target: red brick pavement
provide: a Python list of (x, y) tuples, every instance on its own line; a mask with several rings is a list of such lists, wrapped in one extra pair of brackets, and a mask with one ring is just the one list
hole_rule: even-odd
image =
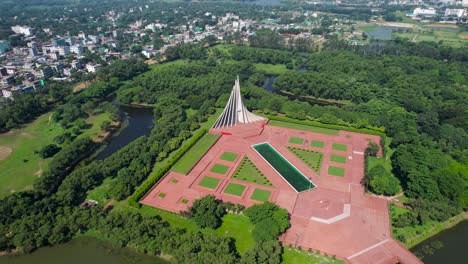
[[(187, 175), (170, 171), (140, 202), (147, 205), (153, 206), (177, 213), (188, 208), (195, 199), (211, 194), (222, 200), (242, 204), (247, 207), (259, 202), (250, 199), (255, 188), (272, 191), (269, 200), (288, 210), (291, 215), (291, 227), (280, 238), (282, 242), (304, 248), (312, 248), (343, 259), (350, 263), (422, 263), (413, 254), (391, 238), (388, 202), (384, 199), (365, 195), (360, 182), (364, 174), (364, 151), (370, 141), (379, 142), (378, 136), (342, 131), (337, 136), (321, 134), (254, 123), (223, 130), (210, 131), (214, 133), (228, 132), (232, 135), (223, 135)], [(293, 164), (318, 187), (298, 193), (264, 160), (250, 146), (267, 141)], [(230, 178), (245, 155), (254, 163), (272, 183), (273, 187), (250, 183)], [(322, 166), (319, 174), (314, 171), (288, 150), (286, 146), (291, 146), (319, 151), (324, 154)], [(223, 193), (230, 181), (247, 186), (241, 197)], [(221, 179), (215, 189), (209, 189), (198, 185), (205, 175)], [(330, 176), (327, 172), (329, 165), (345, 167), (345, 177)], [(210, 172), (211, 167), (216, 163), (231, 166), (225, 175)], [(226, 151), (237, 153), (239, 157), (233, 162), (224, 161), (219, 158)], [(330, 154), (347, 156), (346, 164), (334, 163), (330, 161)], [(304, 138), (305, 142), (301, 145), (291, 144), (287, 142), (291, 136)], [(346, 152), (332, 150), (332, 143), (346, 144), (348, 148)], [(324, 149), (310, 147), (311, 140), (325, 141)], [(188, 204), (181, 203), (182, 199), (188, 199)], [(164, 198), (159, 197), (160, 191), (165, 194)], [(176, 178), (177, 184), (171, 180)]]

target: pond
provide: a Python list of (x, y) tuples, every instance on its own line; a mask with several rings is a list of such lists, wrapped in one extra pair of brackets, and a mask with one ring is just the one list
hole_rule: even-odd
[(465, 220), (454, 227), (446, 230), (428, 239), (411, 249), (412, 252), (418, 256), (422, 256), (424, 263), (428, 264), (437, 263), (466, 263), (468, 256), (467, 246), (468, 244), (468, 221)]
[(124, 147), (132, 141), (143, 135), (149, 135), (152, 129), (153, 125), (153, 109), (146, 107), (126, 106), (122, 105), (120, 106), (114, 102), (119, 108), (121, 116), (121, 120), (124, 122), (124, 126), (119, 133), (111, 137), (108, 145), (107, 145), (97, 154), (96, 159), (98, 160), (102, 160), (110, 156), (117, 151)]
[(381, 40), (391, 40), (392, 38), (393, 27), (378, 26), (371, 30), (373, 31), (367, 33), (367, 34), (370, 39)]
[(105, 263), (120, 264), (155, 264), (170, 263), (161, 258), (150, 256), (138, 253), (130, 249), (126, 248), (115, 247), (109, 242), (99, 240), (89, 237), (79, 237), (69, 242), (51, 247), (47, 247), (41, 248), (29, 254), (5, 256), (0, 257), (0, 264), (64, 264), (62, 263), (71, 264), (101, 264)]

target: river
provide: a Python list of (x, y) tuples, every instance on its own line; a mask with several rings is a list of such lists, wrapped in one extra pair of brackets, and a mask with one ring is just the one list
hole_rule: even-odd
[(0, 264), (84, 264), (102, 264), (106, 263), (119, 264), (160, 264), (168, 262), (161, 258), (141, 254), (127, 248), (122, 248), (114, 246), (109, 242), (99, 240), (89, 237), (79, 237), (69, 242), (51, 247), (46, 247), (38, 249), (30, 254), (14, 255), (0, 257)]
[(421, 258), (422, 255), (424, 263), (428, 264), (449, 263), (467, 263), (468, 255), (467, 247), (468, 243), (468, 220), (465, 220), (454, 227), (443, 231), (436, 235), (428, 239), (411, 249), (411, 251)]
[(129, 143), (139, 137), (145, 135), (149, 135), (153, 126), (153, 109), (146, 107), (126, 106), (122, 105), (120, 106), (114, 102), (114, 104), (118, 106), (120, 111), (122, 121), (124, 122), (124, 126), (119, 133), (115, 135), (110, 138), (110, 143), (107, 145), (97, 154), (96, 159), (98, 160), (102, 160), (110, 156), (117, 151), (124, 147)]

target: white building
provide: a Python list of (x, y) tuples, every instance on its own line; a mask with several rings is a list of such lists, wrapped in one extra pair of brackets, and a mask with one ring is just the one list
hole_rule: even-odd
[(102, 65), (96, 64), (97, 65), (91, 64), (86, 64), (86, 69), (88, 72), (95, 73), (101, 66)]
[(83, 47), (79, 44), (74, 45), (70, 46), (70, 52), (74, 53), (78, 55), (82, 55), (84, 51), (83, 52)]
[(16, 33), (17, 34), (22, 34), (26, 36), (32, 36), (34, 33), (32, 28), (27, 26), (22, 26), (16, 25), (18, 26), (13, 26), (11, 27), (12, 31)]
[(455, 16), (459, 18), (467, 16), (466, 15), (466, 9), (447, 9), (446, 8), (444, 16), (445, 15), (446, 16)]
[(436, 10), (434, 8), (430, 8), (426, 9), (418, 7), (419, 8), (415, 8), (413, 12), (413, 16), (431, 17), (436, 16)]

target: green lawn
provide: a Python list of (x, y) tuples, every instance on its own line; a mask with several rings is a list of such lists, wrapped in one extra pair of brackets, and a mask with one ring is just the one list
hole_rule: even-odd
[(220, 181), (220, 179), (207, 176), (206, 176), (200, 181), (199, 186), (200, 186), (212, 189), (215, 189), (218, 184)]
[(271, 194), (271, 192), (266, 190), (258, 189), (256, 188), (252, 194), (251, 197), (252, 200), (260, 201), (264, 202), (268, 201), (269, 198)]
[(215, 143), (219, 139), (219, 135), (206, 134), (177, 162), (173, 167), (171, 171), (178, 172), (184, 174), (188, 174), (193, 167), (205, 154)]
[(252, 236), (252, 231), (254, 228), (254, 226), (247, 217), (243, 215), (232, 214), (228, 214), (223, 217), (222, 221), (223, 221), (222, 225), (217, 229), (215, 231), (216, 234), (227, 237), (232, 237), (235, 241), (235, 245), (240, 254), (244, 253), (248, 250), (254, 248), (255, 242)]
[(303, 144), (304, 140), (303, 138), (294, 137), (290, 137), (288, 141), (289, 143), (296, 144)]
[(329, 166), (328, 170), (328, 174), (333, 176), (337, 176), (344, 177), (345, 171), (345, 169), (343, 168), (333, 166)]
[(254, 65), (257, 71), (258, 71), (265, 74), (272, 75), (278, 75), (287, 73), (291, 71), (292, 70), (287, 69), (285, 65), (283, 64), (269, 64), (259, 63), (255, 63)]
[(330, 160), (334, 162), (341, 163), (346, 163), (346, 157), (344, 156), (331, 154), (333, 155), (330, 156)]
[(240, 180), (259, 184), (268, 186), (272, 186), (271, 182), (267, 179), (263, 173), (245, 156), (237, 168), (233, 175), (233, 178), (236, 179)]
[(281, 121), (274, 120), (270, 120), (268, 123), (269, 125), (282, 127), (294, 129), (303, 130), (318, 133), (332, 135), (338, 135), (340, 131), (336, 130), (312, 126), (301, 124), (292, 123)]
[(284, 249), (282, 256), (282, 264), (306, 264), (329, 263), (345, 263), (343, 260), (337, 259), (332, 256), (328, 256), (322, 255), (316, 252), (311, 252), (295, 248), (285, 244)]
[(305, 163), (312, 169), (317, 172), (320, 172), (323, 157), (323, 153), (318, 152), (310, 150), (297, 148), (289, 147), (287, 148)]
[(238, 155), (234, 153), (228, 152), (224, 152), (221, 156), (221, 160), (223, 160), (232, 162), (236, 160)]
[(215, 173), (222, 174), (226, 174), (230, 167), (225, 165), (220, 164), (217, 164), (213, 165), (213, 166), (210, 171)]
[(224, 189), (224, 193), (230, 194), (238, 196), (242, 196), (242, 194), (244, 191), (246, 187), (243, 185), (233, 183), (229, 183), (225, 190)]
[(313, 147), (319, 148), (323, 148), (324, 146), (324, 142), (322, 141), (312, 140), (311, 145)]
[[(0, 162), (0, 198), (13, 192), (31, 189), (34, 181), (47, 167), (51, 159), (43, 159), (35, 152), (49, 144), (53, 144), (53, 138), (66, 131), (58, 124), (49, 122), (49, 117), (51, 113), (47, 113), (40, 116), (31, 122), (18, 129), (14, 129), (6, 133), (0, 134), (0, 145), (13, 149), (11, 155)], [(90, 137), (96, 139), (101, 132), (100, 125), (104, 120), (110, 120), (109, 113), (104, 113), (94, 116), (92, 116), (86, 120), (92, 126), (84, 131), (77, 137)]]
[(343, 151), (347, 151), (347, 145), (343, 144), (333, 143), (332, 148), (334, 150)]

